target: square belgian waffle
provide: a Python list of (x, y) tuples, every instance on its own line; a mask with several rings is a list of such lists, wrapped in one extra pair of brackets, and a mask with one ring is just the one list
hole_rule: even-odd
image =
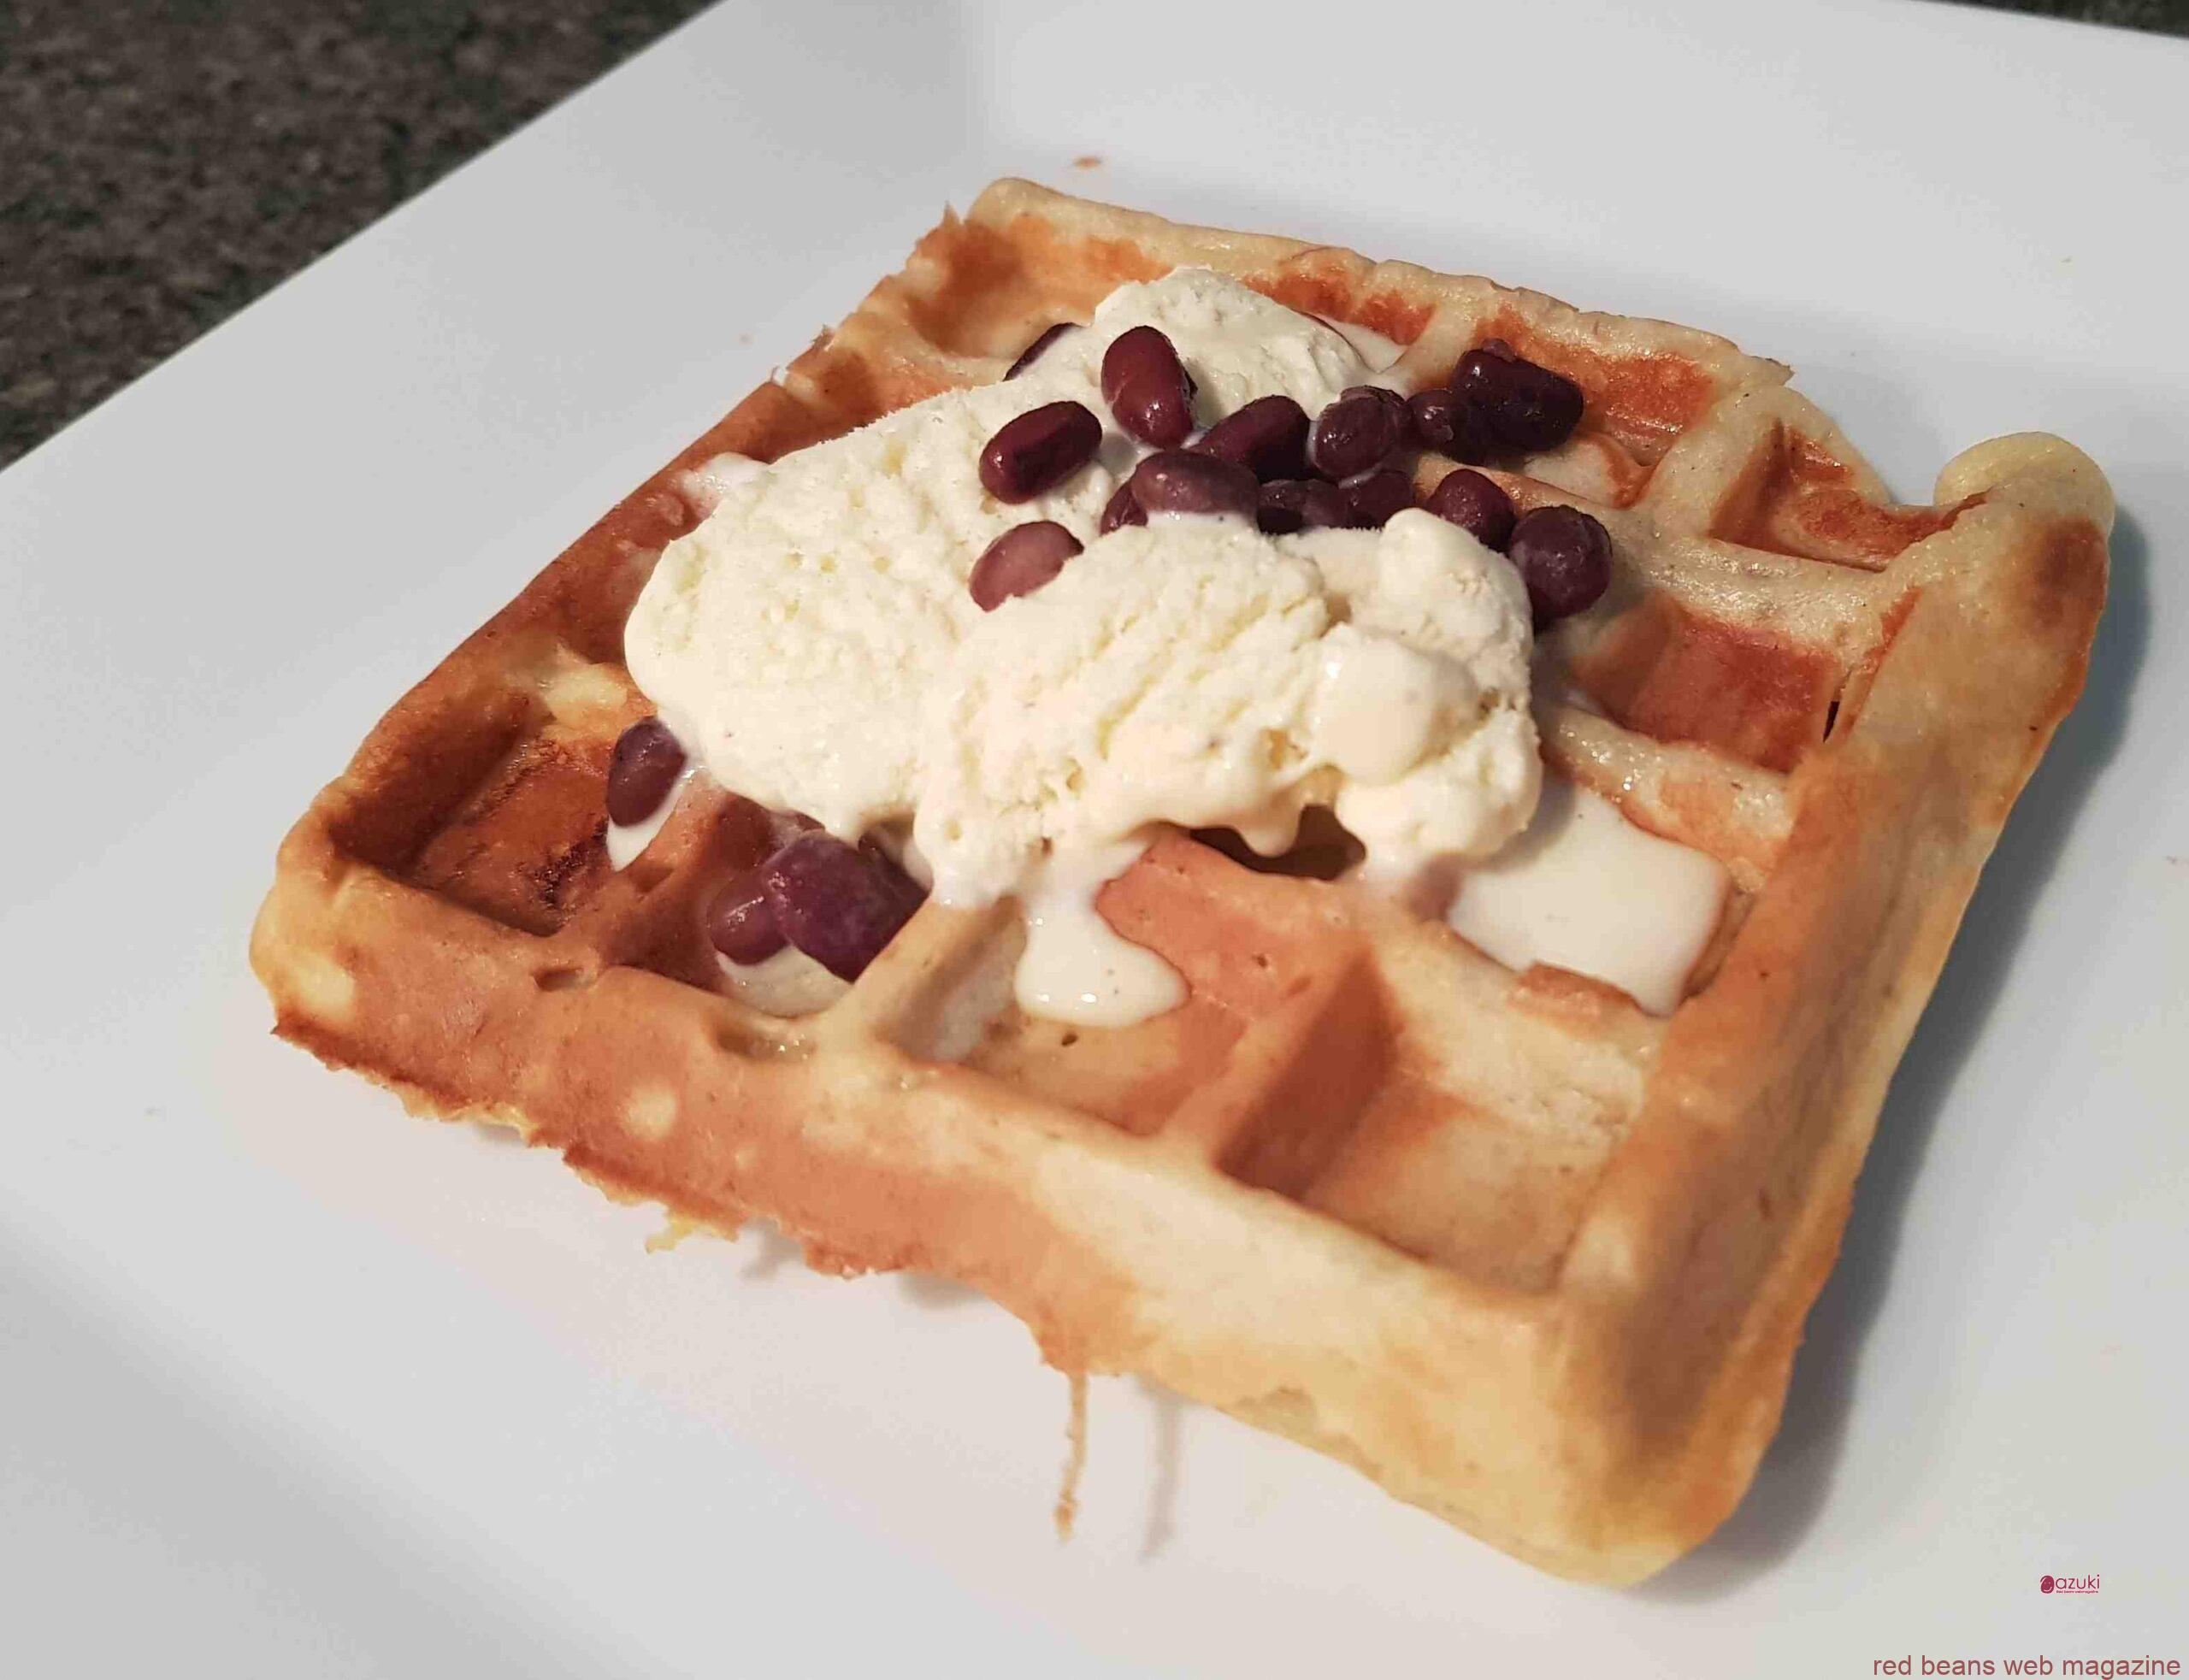
[[(2111, 496), (2097, 468), (2064, 442), (2028, 434), (1980, 445), (1944, 468), (1933, 505), (1897, 505), (1835, 425), (1786, 386), (1787, 370), (1704, 333), (1300, 242), (1181, 227), (1003, 180), (923, 239), (904, 271), (611, 513), (394, 706), (288, 836), (252, 944), (283, 1036), (392, 1087), (421, 1112), (511, 1124), (611, 1193), (725, 1231), (763, 1214), (832, 1270), (916, 1267), (980, 1288), (1028, 1323), (1048, 1360), (1071, 1372), (1132, 1371), (1354, 1464), (1389, 1489), (1547, 1569), (1610, 1583), (1639, 1579), (1699, 1541), (1738, 1500), (1776, 1424), (1803, 1320), (1832, 1264), (1882, 1097), (2001, 823), (2081, 684), (2105, 587)], [(770, 460), (947, 388), (995, 379), (1040, 328), (1087, 315), (1115, 286), (1190, 262), (1405, 345), (1400, 374), (1439, 381), (1464, 349), (1494, 336), (1579, 383), (1588, 408), (1571, 442), (1495, 474), (1519, 504), (1584, 506), (1614, 536), (1615, 580), (1601, 603), (1550, 633), (1538, 669), (1545, 757), (1643, 827), (1717, 856), (1737, 886), (1713, 948), (1669, 1019), (1572, 972), (1502, 968), (1450, 932), (1341, 883), (1249, 867), (1183, 834), (1161, 840), (1100, 898), (1106, 918), (1187, 977), (1189, 1001), (1135, 1028), (1064, 1028), (1010, 1003), (1018, 918), (927, 905), (841, 1000), (804, 1019), (771, 1017), (730, 996), (700, 928), (710, 889), (769, 849), (766, 815), (700, 782), (641, 858), (617, 874), (603, 850), (604, 775), (618, 732), (651, 711), (621, 661), (624, 619), (660, 548), (702, 516), (693, 466), (724, 451)]]

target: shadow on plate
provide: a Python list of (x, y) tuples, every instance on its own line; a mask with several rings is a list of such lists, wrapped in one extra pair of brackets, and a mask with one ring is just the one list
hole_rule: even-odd
[(1145, 1562), (1159, 1557), (1177, 1533), (1183, 1457), (1183, 1428), (1188, 1400), (1149, 1379), (1136, 1379), (1137, 1388), (1150, 1411), (1153, 1434), (1153, 1462), (1141, 1556)]
[[(764, 1280), (805, 1260), (805, 1245), (766, 1218), (757, 1217), (748, 1218), (735, 1241), (741, 1246), (750, 1238), (752, 1250), (740, 1273), (748, 1279)], [(929, 1310), (949, 1310), (983, 1302), (988, 1299), (977, 1290), (945, 1277), (912, 1271), (889, 1274), (902, 1296), (913, 1306)]]
[(1839, 1458), (1861, 1348), (1885, 1295), (1909, 1200), (1938, 1117), (1994, 1006), (2033, 907), (2055, 872), (2080, 808), (2124, 738), (2133, 691), (2149, 640), (2148, 541), (2141, 528), (2123, 513), (2112, 533), (2109, 598), (2096, 637), (2087, 686), (2012, 814), (1982, 877), (1944, 972), (1895, 1076), (1858, 1187), (1838, 1264), (1808, 1318), (1779, 1431), (1744, 1502), (1705, 1545), (1637, 1590), (1640, 1596), (1671, 1601), (1707, 1600), (1737, 1590), (1791, 1552), (1822, 1507)]

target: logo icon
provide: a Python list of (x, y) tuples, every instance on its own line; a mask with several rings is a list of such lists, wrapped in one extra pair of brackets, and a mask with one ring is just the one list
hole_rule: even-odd
[(2040, 1593), (2051, 1594), (2056, 1589), (2055, 1577), (2048, 1573), (2040, 1577), (2039, 1586)]

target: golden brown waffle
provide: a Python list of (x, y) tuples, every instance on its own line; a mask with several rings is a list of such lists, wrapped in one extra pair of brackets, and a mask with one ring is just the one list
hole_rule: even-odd
[[(1981, 445), (1945, 468), (1933, 506), (1897, 506), (1836, 427), (1786, 386), (1787, 370), (1700, 333), (1288, 240), (1192, 229), (1002, 181), (923, 239), (906, 269), (577, 542), (390, 712), (288, 837), (252, 946), (284, 1036), (393, 1087), (422, 1111), (510, 1123), (606, 1188), (724, 1230), (764, 1214), (833, 1270), (912, 1267), (979, 1287), (1026, 1321), (1049, 1360), (1070, 1372), (1132, 1371), (1335, 1455), (1502, 1548), (1572, 1577), (1632, 1582), (1693, 1546), (1732, 1508), (1774, 1429), (1803, 1319), (1830, 1267), (1886, 1083), (2009, 808), (2080, 687), (2105, 585), (2110, 492), (2091, 462), (2057, 439), (2025, 435)], [(1507, 971), (1451, 934), (1342, 885), (1253, 870), (1183, 835), (1160, 842), (1100, 899), (1108, 920), (1187, 976), (1189, 1001), (1136, 1028), (1074, 1029), (1024, 1017), (1009, 1003), (1017, 917), (928, 905), (837, 1004), (799, 1021), (764, 1016), (728, 996), (699, 925), (710, 889), (769, 847), (767, 818), (723, 793), (686, 798), (652, 849), (619, 875), (603, 853), (603, 783), (611, 743), (648, 710), (621, 664), (623, 620), (661, 545), (696, 522), (683, 470), (724, 450), (770, 460), (947, 387), (993, 379), (1039, 328), (1183, 262), (1224, 270), (1295, 307), (1374, 328), (1406, 345), (1402, 371), (1439, 380), (1464, 348), (1494, 335), (1582, 385), (1589, 407), (1572, 442), (1500, 477), (1523, 506), (1569, 501), (1598, 515), (1618, 550), (1611, 592), (1549, 639), (1567, 698), (1541, 708), (1547, 757), (1642, 825), (1722, 858), (1740, 889), (1694, 990), (1670, 1020), (1564, 970)]]

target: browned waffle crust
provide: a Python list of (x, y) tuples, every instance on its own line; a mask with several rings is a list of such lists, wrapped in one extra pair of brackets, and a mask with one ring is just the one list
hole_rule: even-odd
[[(914, 1267), (979, 1287), (1027, 1322), (1049, 1360), (1070, 1371), (1134, 1371), (1347, 1460), (1395, 1493), (1545, 1568), (1611, 1583), (1643, 1577), (1705, 1536), (1738, 1501), (1776, 1424), (1803, 1319), (1831, 1266), (1884, 1091), (2005, 815), (2080, 686), (2105, 587), (2110, 492), (2090, 461), (2056, 439), (1998, 439), (1949, 464), (1932, 506), (1897, 506), (1838, 428), (1785, 386), (1786, 370), (1706, 334), (1294, 241), (1188, 228), (1004, 180), (924, 239), (906, 268), (584, 536), (391, 710), (287, 837), (251, 948), (285, 1037), (392, 1087), (421, 1111), (510, 1123), (605, 1188), (722, 1229), (765, 1214), (833, 1270)], [(1561, 970), (1503, 970), (1453, 935), (1337, 884), (1252, 871), (1183, 835), (1159, 843), (1100, 899), (1107, 918), (1187, 976), (1189, 1002), (1138, 1028), (1073, 1029), (1022, 1017), (1008, 1002), (1016, 917), (928, 906), (838, 1004), (798, 1022), (762, 1016), (727, 995), (698, 923), (709, 889), (769, 844), (762, 815), (726, 794), (687, 799), (647, 855), (616, 875), (603, 853), (604, 772), (613, 738), (649, 710), (622, 667), (623, 620), (661, 545), (696, 522), (682, 471), (723, 450), (769, 460), (947, 387), (994, 378), (1038, 328), (1184, 262), (1226, 271), (1285, 302), (1397, 339), (1407, 372), (1439, 378), (1466, 346), (1494, 335), (1580, 382), (1589, 411), (1573, 442), (1501, 477), (1522, 506), (1568, 501), (1599, 515), (1618, 548), (1612, 592), (1549, 641), (1572, 700), (1542, 708), (1547, 757), (1643, 826), (1719, 856), (1740, 888), (1694, 992), (1668, 1021)]]

